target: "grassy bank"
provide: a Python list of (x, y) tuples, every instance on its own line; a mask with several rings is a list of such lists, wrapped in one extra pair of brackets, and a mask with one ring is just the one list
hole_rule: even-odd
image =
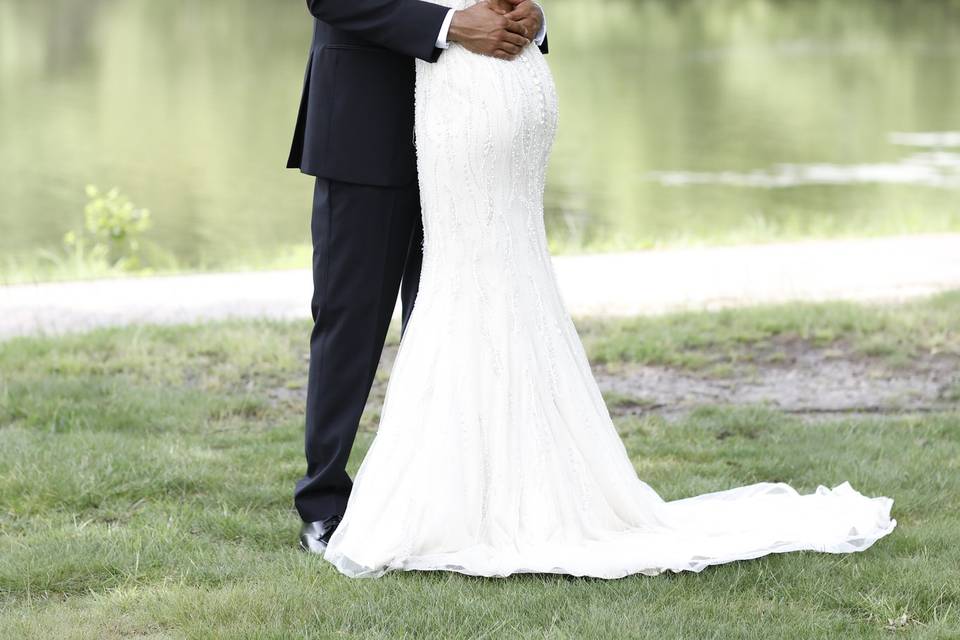
[(109, 266), (102, 262), (78, 259), (54, 250), (41, 250), (14, 252), (5, 252), (0, 261), (0, 286), (52, 282), (96, 280), (110, 278), (179, 275), (274, 270), (303, 269), (311, 264), (311, 247), (307, 244), (279, 247), (270, 252), (258, 252), (253, 247), (240, 256), (195, 264), (178, 260), (173, 254), (151, 247), (154, 251), (146, 251), (150, 267), (133, 271), (127, 271)]
[[(289, 494), (302, 469), (302, 402), (306, 363), (307, 324), (247, 321), (173, 327), (133, 327), (51, 339), (20, 339), (0, 344), (0, 638), (420, 637), (427, 638), (809, 638), (956, 637), (960, 632), (960, 555), (960, 415), (955, 411), (805, 421), (764, 407), (709, 406), (669, 420), (655, 412), (615, 417), (638, 472), (668, 499), (764, 480), (784, 480), (805, 491), (847, 480), (864, 493), (891, 495), (899, 529), (865, 553), (848, 556), (796, 553), (708, 569), (701, 574), (630, 578), (613, 582), (527, 575), (500, 581), (439, 574), (403, 574), (352, 582), (293, 546), (298, 525)], [(579, 321), (591, 357), (599, 367), (644, 363), (723, 376), (723, 371), (772, 358), (786, 345), (803, 343), (896, 367), (922, 355), (960, 356), (960, 294), (903, 306), (809, 305), (611, 321)], [(387, 368), (383, 368), (351, 462), (354, 469), (371, 441)]]
[(960, 354), (960, 290), (902, 305), (863, 305), (851, 303), (799, 304), (728, 310), (711, 313), (688, 313), (657, 317), (642, 317), (580, 323), (580, 331), (594, 363), (629, 362), (696, 368), (719, 362), (745, 362), (764, 355), (775, 359), (779, 347), (800, 341), (812, 347), (842, 348), (863, 357), (878, 357), (892, 364), (903, 364), (922, 354)]

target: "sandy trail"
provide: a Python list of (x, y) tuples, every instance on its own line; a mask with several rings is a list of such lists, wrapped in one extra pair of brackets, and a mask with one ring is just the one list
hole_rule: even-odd
[[(574, 316), (651, 314), (680, 310), (703, 310), (768, 303), (843, 299), (865, 301), (895, 301), (960, 287), (960, 233), (863, 239), (849, 239), (725, 247), (670, 249), (628, 253), (555, 257), (554, 263), (567, 308)], [(235, 317), (308, 318), (312, 279), (307, 269), (153, 277), (133, 277), (80, 282), (31, 284), (0, 287), (0, 338), (33, 334), (52, 334), (140, 322), (174, 323)]]

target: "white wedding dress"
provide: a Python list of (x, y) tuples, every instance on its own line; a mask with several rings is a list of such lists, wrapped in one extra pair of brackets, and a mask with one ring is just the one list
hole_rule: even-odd
[[(332, 538), (324, 557), (348, 576), (376, 576), (390, 570), (445, 570), (484, 576), (503, 576), (520, 572), (546, 572), (605, 578), (683, 570), (699, 571), (709, 565), (802, 549), (838, 553), (862, 551), (895, 528), (889, 497), (865, 498), (846, 483), (805, 496), (783, 483), (762, 483), (666, 503), (638, 477), (606, 409), (574, 327), (559, 294), (546, 243), (542, 202), (547, 162), (557, 124), (557, 95), (544, 56), (532, 45), (512, 62), (476, 55), (454, 44), (433, 64), (416, 61), (416, 136), (425, 239), (420, 291), (393, 368), (377, 434), (359, 470), (344, 518)], [(446, 0), (461, 7), (472, 0)]]

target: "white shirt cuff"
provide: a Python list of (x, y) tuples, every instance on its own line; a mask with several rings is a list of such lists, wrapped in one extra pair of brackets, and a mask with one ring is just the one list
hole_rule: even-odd
[(542, 23), (540, 29), (536, 35), (533, 40), (537, 46), (541, 46), (543, 43), (546, 37), (547, 26), (545, 13), (542, 8), (539, 4), (536, 5), (541, 9)]
[(446, 49), (450, 46), (447, 40), (449, 31), (455, 11), (454, 9), (450, 9), (447, 13), (438, 35), (435, 45), (437, 48)]

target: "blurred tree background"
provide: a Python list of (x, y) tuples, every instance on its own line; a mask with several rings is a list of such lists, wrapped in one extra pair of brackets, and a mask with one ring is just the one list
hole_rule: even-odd
[[(960, 230), (960, 1), (948, 0), (543, 0), (551, 36), (550, 62), (561, 95), (561, 127), (551, 167), (546, 211), (552, 247), (558, 251), (622, 250), (673, 244), (751, 242), (808, 237)], [(307, 265), (310, 179), (284, 169), (312, 26), (303, 2), (295, 0), (0, 0), (0, 280), (70, 276), (72, 267), (54, 266), (65, 232), (82, 227), (86, 184), (115, 187), (152, 213), (150, 266), (163, 269), (215, 269)]]

